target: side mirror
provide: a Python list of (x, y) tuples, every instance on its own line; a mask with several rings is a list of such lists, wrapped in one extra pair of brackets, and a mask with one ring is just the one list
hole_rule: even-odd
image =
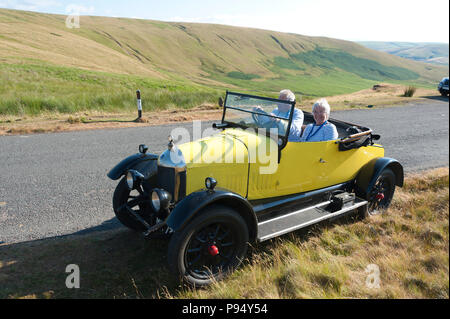
[(223, 99), (222, 98), (221, 96), (218, 101), (218, 103), (220, 107), (223, 107), (224, 103)]

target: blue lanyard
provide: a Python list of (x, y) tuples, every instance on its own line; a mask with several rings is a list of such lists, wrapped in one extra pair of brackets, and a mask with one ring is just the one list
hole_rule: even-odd
[(307, 141), (311, 138), (315, 136), (322, 128), (322, 127), (328, 123), (326, 120), (316, 131), (316, 133), (315, 131), (313, 135), (312, 133), (316, 125), (314, 124), (305, 141)]

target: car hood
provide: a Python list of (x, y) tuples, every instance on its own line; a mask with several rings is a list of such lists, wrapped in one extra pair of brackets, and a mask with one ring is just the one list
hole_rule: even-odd
[(263, 135), (259, 135), (253, 132), (247, 131), (240, 129), (227, 129), (221, 132), (192, 142), (181, 144), (178, 147), (183, 153), (187, 167), (200, 164), (221, 163), (257, 163), (259, 158), (259, 152), (272, 150), (278, 152), (278, 148), (275, 141)]
[(187, 174), (186, 195), (205, 187), (205, 178), (210, 177), (216, 179), (218, 187), (223, 188), (245, 197), (247, 196), (250, 155), (248, 148), (252, 141), (252, 137), (246, 135), (239, 132), (225, 132), (225, 131), (191, 142), (177, 145), (183, 155), (185, 162)]
[(187, 168), (204, 164), (219, 163), (234, 163), (242, 160), (246, 163), (248, 163), (248, 153), (246, 144), (242, 141), (232, 136), (225, 134), (219, 134), (221, 133), (187, 143), (182, 144), (177, 146), (183, 154)]

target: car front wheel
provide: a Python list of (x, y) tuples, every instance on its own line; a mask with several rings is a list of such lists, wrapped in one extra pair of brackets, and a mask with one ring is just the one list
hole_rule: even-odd
[(232, 272), (240, 265), (246, 254), (248, 246), (249, 235), (246, 223), (240, 215), (234, 210), (224, 206), (215, 205), (205, 209), (182, 230), (174, 233), (169, 244), (168, 251), (168, 262), (171, 270), (181, 277), (187, 283), (194, 286), (202, 286), (210, 284), (214, 281), (220, 280)]
[(145, 212), (149, 210), (149, 204), (144, 203), (138, 199), (138, 195), (136, 191), (131, 192), (128, 188), (126, 183), (126, 179), (124, 177), (117, 186), (113, 196), (113, 206), (114, 212), (117, 218), (123, 225), (132, 230), (141, 232), (145, 230), (145, 227), (139, 222), (132, 217), (127, 210), (128, 209), (132, 210), (143, 218), (147, 220), (152, 226), (155, 222), (149, 219)]

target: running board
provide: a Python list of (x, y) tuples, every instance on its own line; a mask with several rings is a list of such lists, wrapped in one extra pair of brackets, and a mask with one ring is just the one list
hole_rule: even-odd
[(368, 202), (359, 198), (355, 198), (354, 205), (345, 207), (339, 211), (331, 212), (325, 209), (331, 204), (331, 201), (324, 202), (314, 206), (309, 207), (281, 216), (258, 223), (258, 241), (260, 242), (285, 234), (311, 225), (319, 222), (339, 216), (368, 204)]

